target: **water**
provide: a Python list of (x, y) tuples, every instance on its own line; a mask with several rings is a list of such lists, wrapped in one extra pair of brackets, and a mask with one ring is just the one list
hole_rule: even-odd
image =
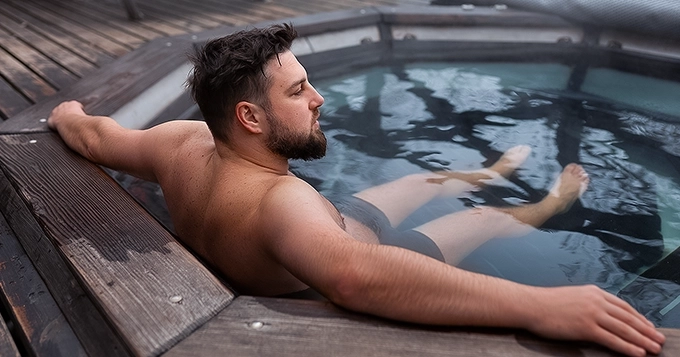
[[(594, 284), (622, 297), (659, 326), (680, 328), (680, 251), (673, 254), (680, 244), (680, 84), (602, 69), (591, 69), (579, 91), (567, 90), (571, 68), (562, 64), (424, 63), (399, 66), (372, 68), (332, 79), (313, 81), (325, 98), (321, 123), (330, 142), (326, 158), (312, 162), (291, 162), (291, 169), (332, 200), (412, 173), (436, 170), (472, 170), (490, 165), (506, 150), (520, 143), (532, 146), (532, 154), (508, 183), (455, 199), (435, 200), (414, 213), (400, 228), (410, 229), (440, 216), (478, 205), (516, 205), (541, 200), (565, 165), (573, 161), (582, 164), (592, 178), (589, 188), (568, 213), (551, 219), (541, 229), (521, 238), (490, 240), (459, 263), (459, 267), (523, 283), (544, 286)], [(117, 172), (109, 172), (168, 229), (173, 230), (159, 186)]]
[[(518, 144), (531, 145), (532, 153), (509, 183), (453, 199), (433, 201), (412, 215), (400, 228), (409, 229), (445, 214), (479, 205), (514, 205), (541, 200), (566, 164), (576, 162), (583, 165), (591, 179), (590, 187), (569, 212), (549, 220), (542, 229), (522, 238), (489, 241), (464, 259), (459, 267), (528, 284), (546, 286), (581, 284), (595, 284), (625, 299), (659, 325), (680, 328), (680, 309), (673, 309), (680, 301), (680, 280), (669, 275), (669, 267), (639, 276), (680, 246), (680, 147), (677, 143), (680, 132), (680, 101), (673, 102), (669, 90), (680, 93), (680, 84), (621, 74), (621, 79), (611, 70), (592, 69), (580, 91), (566, 90), (571, 69), (561, 64), (420, 63), (374, 68), (313, 83), (325, 98), (321, 123), (329, 142), (328, 156), (316, 162), (292, 162), (292, 171), (312, 184), (327, 197), (335, 199), (408, 174), (430, 170), (472, 170), (490, 165), (506, 150)], [(624, 83), (628, 90), (602, 94), (607, 83)], [(659, 95), (649, 94), (654, 90), (664, 90)], [(635, 96), (634, 89), (644, 94)]]

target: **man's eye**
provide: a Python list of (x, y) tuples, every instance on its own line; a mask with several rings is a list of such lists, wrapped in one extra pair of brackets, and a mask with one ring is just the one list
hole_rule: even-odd
[(297, 90), (294, 94), (295, 95), (301, 95), (303, 91), (303, 90), (302, 86), (301, 88)]

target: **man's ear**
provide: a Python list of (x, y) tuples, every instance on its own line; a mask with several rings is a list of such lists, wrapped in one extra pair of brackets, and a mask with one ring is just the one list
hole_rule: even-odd
[(257, 105), (246, 101), (242, 101), (237, 103), (235, 109), (237, 118), (241, 126), (252, 133), (262, 133), (262, 126), (264, 122), (264, 111)]

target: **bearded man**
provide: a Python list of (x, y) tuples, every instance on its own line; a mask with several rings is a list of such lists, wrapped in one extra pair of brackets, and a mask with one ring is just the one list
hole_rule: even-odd
[(660, 352), (664, 338), (649, 321), (620, 299), (593, 286), (545, 288), (528, 286), (459, 269), (452, 265), (487, 239), (504, 235), (519, 235), (568, 209), (588, 185), (588, 178), (581, 165), (568, 164), (548, 195), (539, 203), (503, 209), (483, 207), (444, 216), (404, 233), (394, 228), (418, 207), (435, 197), (451, 196), (507, 176), (528, 156), (529, 148), (521, 145), (509, 150), (493, 167), (475, 172), (428, 172), (412, 175), (355, 194), (342, 204), (342, 212), (307, 183), (290, 173), (288, 159), (313, 159), (323, 157), (327, 143), (317, 120), (324, 100), (309, 82), (306, 72), (289, 48), (297, 32), (286, 24), (240, 32), (208, 42), (192, 59), (195, 66), (188, 85), (206, 121), (171, 121), (146, 130), (127, 130), (110, 118), (87, 115), (79, 102), (65, 102), (54, 109), (47, 122), (71, 148), (93, 162), (160, 184), (178, 237), (214, 267), (242, 294), (277, 296), (313, 289), (332, 302), (348, 309), (394, 319), (424, 324), (492, 326), (524, 328), (545, 337), (594, 341), (633, 357)]

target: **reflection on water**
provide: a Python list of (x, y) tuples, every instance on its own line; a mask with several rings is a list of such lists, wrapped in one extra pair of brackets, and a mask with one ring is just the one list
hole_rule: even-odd
[(338, 79), (314, 83), (327, 100), (323, 108), (322, 125), (329, 140), (328, 156), (317, 162), (293, 162), (292, 170), (333, 200), (410, 173), (441, 169), (470, 170), (490, 165), (506, 150), (518, 144), (532, 146), (532, 154), (506, 185), (490, 188), (455, 199), (433, 201), (404, 222), (401, 228), (411, 228), (447, 213), (478, 205), (514, 205), (541, 200), (565, 165), (571, 162), (581, 163), (591, 177), (590, 188), (568, 213), (549, 220), (542, 229), (522, 238), (490, 241), (468, 256), (460, 265), (464, 268), (525, 283), (548, 286), (555, 285), (593, 283), (626, 299), (654, 321), (665, 326), (680, 327), (680, 312), (672, 309), (680, 292), (680, 286), (662, 268), (655, 266), (654, 276), (638, 276), (680, 246), (680, 192), (679, 188), (680, 146), (677, 142), (680, 125), (634, 108), (630, 103), (619, 104), (565, 89), (570, 70), (567, 66), (540, 64), (420, 64), (368, 70)]
[[(541, 229), (521, 238), (488, 241), (458, 264), (463, 268), (528, 284), (547, 286), (593, 283), (622, 297), (657, 324), (668, 327), (680, 327), (680, 252), (673, 253), (680, 245), (680, 119), (642, 111), (628, 96), (625, 103), (618, 103), (566, 89), (571, 69), (559, 64), (516, 64), (423, 64), (373, 69), (314, 84), (326, 99), (321, 122), (329, 141), (328, 156), (317, 162), (292, 162), (292, 170), (333, 200), (405, 175), (426, 170), (470, 170), (488, 166), (499, 158), (502, 152), (518, 144), (531, 145), (533, 153), (506, 184), (472, 193), (457, 199), (437, 199), (414, 213), (400, 228), (412, 228), (442, 215), (477, 205), (500, 206), (536, 202), (545, 196), (561, 169), (572, 161), (582, 164), (592, 178), (589, 188), (568, 213), (549, 220)], [(159, 186), (112, 171), (113, 176), (143, 205), (172, 231), (172, 227)], [(664, 103), (667, 113), (680, 109), (678, 103)]]

